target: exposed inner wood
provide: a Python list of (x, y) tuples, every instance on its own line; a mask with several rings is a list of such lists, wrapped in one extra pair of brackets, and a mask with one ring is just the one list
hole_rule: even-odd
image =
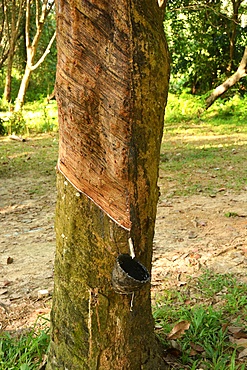
[[(125, 0), (116, 6), (104, 1), (97, 3), (79, 3), (75, 9), (68, 1), (63, 1), (58, 13), (58, 21), (60, 32), (58, 36), (57, 99), (59, 108), (60, 142), (58, 168), (75, 187), (85, 194), (108, 215), (119, 224), (129, 230), (139, 244), (141, 234), (147, 225), (154, 223), (158, 193), (157, 183), (160, 145), (162, 134), (165, 104), (167, 95), (168, 73), (167, 49), (162, 26), (162, 14), (158, 6), (154, 7), (150, 2), (145, 5)], [(146, 13), (144, 18), (144, 8)]]
[[(84, 14), (80, 13), (80, 9), (71, 15), (70, 34), (58, 40), (58, 47), (60, 52), (59, 67), (60, 72), (57, 77), (58, 93), (57, 99), (59, 104), (64, 106), (60, 110), (60, 140), (59, 169), (77, 189), (83, 192), (118, 223), (126, 228), (130, 228), (128, 174), (128, 166), (126, 162), (128, 157), (130, 135), (131, 93), (131, 53), (129, 35), (129, 27), (121, 14), (110, 18), (104, 8), (100, 9), (88, 4), (88, 8), (84, 3)], [(68, 27), (65, 16), (61, 15), (59, 21), (64, 24), (59, 29), (64, 29)], [(71, 12), (70, 7), (65, 3), (63, 14)], [(126, 13), (124, 9), (115, 10)], [(88, 11), (88, 16), (84, 15)]]

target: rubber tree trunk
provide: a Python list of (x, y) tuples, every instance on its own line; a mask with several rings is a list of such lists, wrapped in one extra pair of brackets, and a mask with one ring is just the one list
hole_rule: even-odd
[(58, 60), (56, 89), (59, 114), (60, 140), (58, 167), (56, 222), (57, 246), (55, 264), (55, 284), (51, 320), (51, 346), (46, 369), (135, 370), (151, 370), (166, 369), (154, 331), (150, 297), (150, 282), (135, 294), (131, 309), (132, 295), (117, 294), (112, 287), (112, 273), (117, 257), (121, 254), (130, 253), (128, 239), (133, 241), (136, 258), (151, 272), (152, 248), (157, 202), (159, 193), (157, 184), (160, 148), (168, 86), (169, 66), (166, 43), (163, 31), (163, 11), (154, 0), (83, 1), (75, 0), (58, 0), (56, 5)]

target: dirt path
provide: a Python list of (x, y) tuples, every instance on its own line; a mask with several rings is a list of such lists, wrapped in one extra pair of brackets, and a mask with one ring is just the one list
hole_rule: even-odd
[[(0, 318), (0, 326), (10, 329), (18, 328), (35, 320), (37, 313), (46, 313), (49, 309), (50, 303), (49, 297), (45, 296), (40, 300), (39, 290), (47, 290), (51, 294), (53, 287), (53, 264), (55, 248), (54, 221), (55, 197), (55, 189), (47, 188), (47, 195), (39, 197), (35, 194), (30, 196), (28, 190), (33, 182), (37, 183), (37, 178), (29, 179), (25, 178), (19, 179), (17, 184), (15, 177), (5, 180), (4, 187), (1, 187), (0, 194), (0, 222), (1, 226), (0, 243), (0, 316), (3, 312), (3, 319)], [(46, 179), (39, 178), (40, 183)]]
[(154, 250), (153, 275), (153, 280), (154, 284), (160, 286), (160, 283), (166, 279), (177, 277), (178, 281), (186, 280), (186, 276), (200, 273), (200, 269), (211, 269), (218, 273), (233, 273), (239, 276), (240, 280), (247, 280), (247, 195), (244, 191), (242, 194), (220, 193), (214, 198), (202, 196), (195, 196), (184, 198), (173, 198), (172, 200), (160, 202), (158, 209)]
[[(247, 196), (245, 192), (241, 194), (224, 193), (220, 193), (214, 198), (199, 196), (180, 198), (164, 199), (159, 203), (158, 210), (154, 248), (153, 273), (153, 290), (161, 289), (168, 282), (175, 284), (183, 284), (189, 275), (198, 274), (202, 268), (211, 268), (220, 273), (231, 272), (238, 275), (239, 279), (247, 281)], [(36, 194), (31, 195), (27, 190), (34, 182), (37, 187), (37, 181), (44, 182), (45, 178), (36, 179), (19, 178), (17, 183), (15, 177), (6, 180), (0, 191), (0, 220), (1, 224), (0, 243), (0, 327), (8, 330), (20, 328), (34, 322), (38, 314), (44, 314), (49, 312), (51, 301), (50, 297), (53, 287), (53, 264), (55, 249), (54, 220), (54, 213), (56, 196), (54, 188), (48, 186), (46, 195), (41, 197)], [(48, 294), (41, 295), (39, 290), (48, 290)]]

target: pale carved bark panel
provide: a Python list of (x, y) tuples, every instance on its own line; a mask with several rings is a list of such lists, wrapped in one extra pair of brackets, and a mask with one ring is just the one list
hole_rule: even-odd
[(132, 53), (130, 45), (129, 20), (126, 16), (129, 12), (129, 1), (122, 2), (122, 7), (111, 5), (112, 12), (117, 14), (109, 14), (107, 2), (100, 1), (93, 5), (89, 2), (84, 2), (82, 12), (79, 5), (77, 9), (70, 6), (70, 2), (58, 2), (58, 26), (61, 31), (58, 36), (58, 53), (57, 96), (58, 104), (61, 108), (59, 112), (60, 130), (60, 152), (58, 165), (59, 169), (77, 189), (84, 193), (118, 223), (125, 228), (130, 228), (128, 173), (127, 159), (129, 154), (131, 101), (131, 65)]

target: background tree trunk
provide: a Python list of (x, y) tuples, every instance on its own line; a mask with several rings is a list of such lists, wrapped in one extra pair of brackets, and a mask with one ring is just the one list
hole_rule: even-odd
[(5, 83), (4, 92), (3, 97), (5, 102), (10, 102), (11, 98), (11, 90), (12, 76), (11, 76), (15, 50), (12, 48), (10, 48), (7, 60), (7, 67)]
[(221, 96), (230, 88), (239, 81), (239, 80), (247, 75), (246, 71), (247, 61), (247, 48), (246, 46), (242, 59), (238, 68), (236, 72), (230, 77), (220, 85), (216, 88), (213, 91), (210, 95), (206, 100), (206, 109), (207, 109)]
[(25, 32), (26, 44), (27, 58), (26, 65), (23, 77), (20, 86), (15, 104), (15, 111), (19, 111), (22, 107), (24, 103), (25, 97), (28, 87), (32, 72), (43, 62), (50, 51), (52, 44), (55, 39), (56, 34), (55, 31), (49, 42), (45, 51), (36, 63), (34, 62), (38, 47), (38, 44), (43, 30), (44, 24), (55, 3), (54, 0), (49, 1), (47, 0), (40, 1), (36, 0), (36, 7), (35, 20), (36, 28), (35, 33), (31, 42), (31, 11), (32, 0), (26, 0), (26, 13)]
[(237, 24), (238, 26), (240, 20), (239, 13), (239, 9), (243, 0), (231, 0), (232, 6), (232, 12), (231, 16), (232, 22), (230, 23), (230, 27), (225, 31), (228, 33), (229, 41), (229, 61), (227, 69), (228, 73), (231, 74), (233, 69), (234, 65), (233, 65), (235, 57), (236, 42), (237, 32)]
[(11, 98), (11, 90), (12, 76), (11, 76), (16, 47), (18, 35), (20, 28), (21, 21), (24, 13), (25, 5), (25, 0), (21, 0), (17, 3), (16, 0), (12, 0), (5, 3), (5, 6), (3, 6), (6, 19), (8, 20), (8, 24), (6, 26), (7, 31), (6, 33), (9, 45), (7, 60), (7, 67), (5, 85), (3, 97), (6, 102), (10, 102)]
[(15, 102), (15, 111), (18, 112), (22, 107), (24, 103), (25, 97), (29, 84), (31, 76), (32, 70), (30, 66), (31, 65), (26, 64), (25, 70), (23, 75), (22, 78), (18, 93), (17, 98)]
[(51, 345), (47, 369), (134, 370), (157, 370), (166, 368), (159, 346), (154, 335), (150, 296), (150, 283), (134, 295), (132, 312), (130, 308), (131, 296), (118, 294), (112, 288), (111, 277), (116, 258), (119, 254), (129, 253), (128, 238), (132, 237), (136, 257), (151, 271), (152, 249), (158, 192), (157, 184), (160, 146), (163, 131), (164, 109), (167, 99), (169, 67), (166, 42), (163, 31), (163, 12), (154, 1), (125, 0), (106, 2), (102, 0), (90, 2), (58, 0), (56, 5), (57, 13), (57, 43), (58, 47), (57, 90), (60, 130), (59, 167), (56, 219), (57, 248), (55, 266), (55, 285), (53, 301)]

